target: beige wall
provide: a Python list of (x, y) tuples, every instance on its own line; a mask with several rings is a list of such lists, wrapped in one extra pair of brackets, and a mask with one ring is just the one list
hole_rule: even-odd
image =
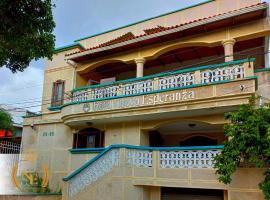
[(258, 75), (258, 87), (257, 94), (261, 96), (262, 96), (262, 103), (264, 103), (269, 104), (270, 102), (270, 71), (267, 71), (263, 72), (256, 73), (257, 77)]
[(61, 188), (62, 182), (61, 180), (64, 175), (69, 172), (69, 165), (67, 165), (69, 157), (69, 153), (68, 149), (71, 147), (72, 135), (69, 128), (63, 124), (58, 123), (54, 124), (49, 124), (39, 125), (35, 124), (32, 129), (30, 126), (25, 126), (23, 130), (23, 137), (22, 141), (23, 149), (23, 154), (30, 151), (34, 155), (36, 159), (32, 162), (27, 160), (20, 161), (20, 169), (25, 170), (29, 169), (29, 165), (35, 171), (41, 171), (42, 164), (43, 165), (47, 166), (49, 170), (49, 185), (50, 189), (54, 192), (58, 192)]
[(71, 53), (81, 50), (77, 47), (70, 49), (56, 53), (53, 55), (52, 60), (46, 59), (45, 60), (45, 70), (55, 69), (56, 68), (69, 66), (69, 65), (65, 60), (65, 55)]
[[(73, 77), (74, 69), (70, 66), (64, 66), (66, 67), (62, 67), (54, 69), (49, 70), (45, 70), (44, 77), (44, 83), (42, 101), (42, 112), (44, 113), (49, 112), (48, 109), (51, 105), (52, 91), (53, 87), (53, 83), (57, 81), (58, 80), (64, 80), (65, 82), (65, 92), (68, 92), (72, 90), (73, 84)], [(64, 95), (64, 99), (66, 99), (69, 97), (66, 95)]]

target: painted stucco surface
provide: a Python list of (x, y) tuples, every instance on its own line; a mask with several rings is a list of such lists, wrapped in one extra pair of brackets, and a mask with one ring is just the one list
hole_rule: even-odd
[[(46, 66), (44, 74), (44, 83), (42, 115), (24, 118), (23, 141), (24, 148), (34, 150), (38, 158), (37, 163), (45, 163), (49, 169), (49, 178), (50, 188), (54, 191), (62, 190), (62, 196), (34, 197), (29, 197), (29, 199), (93, 199), (101, 200), (116, 199), (159, 200), (161, 195), (161, 187), (172, 187), (218, 189), (224, 190), (224, 200), (243, 200), (264, 199), (258, 187), (258, 183), (263, 179), (262, 170), (251, 168), (241, 168), (234, 174), (232, 183), (228, 186), (219, 183), (213, 169), (197, 169), (189, 168), (165, 169), (160, 167), (158, 163), (158, 152), (154, 151), (153, 156), (154, 164), (150, 167), (139, 167), (129, 166), (124, 162), (125, 150), (121, 150), (120, 163), (119, 165), (71, 198), (68, 192), (69, 182), (62, 181), (63, 177), (79, 169), (87, 162), (99, 155), (99, 152), (73, 154), (70, 150), (73, 146), (73, 135), (84, 128), (93, 127), (105, 132), (104, 147), (108, 147), (116, 144), (124, 144), (140, 146), (150, 146), (149, 131), (160, 130), (167, 125), (181, 123), (187, 128), (184, 132), (163, 133), (167, 146), (173, 146), (192, 135), (202, 135), (217, 139), (219, 145), (226, 139), (221, 128), (217, 131), (210, 128), (204, 132), (196, 132), (189, 129), (188, 125), (192, 123), (203, 124), (207, 127), (221, 127), (228, 122), (224, 118), (224, 112), (236, 110), (241, 104), (246, 103), (251, 95), (257, 93), (270, 98), (269, 87), (270, 71), (254, 72), (253, 62), (248, 62), (244, 64), (246, 78), (226, 82), (209, 84), (182, 89), (174, 89), (156, 93), (122, 97), (122, 101), (126, 102), (132, 99), (143, 99), (144, 104), (120, 108), (119, 98), (106, 99), (100, 100), (99, 104), (119, 105), (96, 109), (95, 105), (98, 101), (70, 103), (64, 105), (61, 109), (49, 110), (52, 94), (52, 86), (54, 82), (61, 79), (65, 81), (65, 99), (64, 103), (68, 103), (72, 89), (86, 86), (87, 82), (82, 75), (105, 64), (118, 61), (130, 64), (135, 62), (137, 58), (152, 60), (169, 51), (180, 48), (198, 46), (214, 47), (222, 46), (224, 40), (231, 40), (242, 41), (269, 36), (269, 26), (267, 18), (263, 18), (233, 27), (225, 27), (218, 30), (179, 39), (133, 50), (105, 56), (79, 63), (75, 67), (66, 62), (65, 55), (79, 50), (78, 46), (64, 51), (60, 51), (55, 54), (52, 61), (46, 61)], [(79, 41), (84, 47), (94, 46), (129, 32), (140, 35), (144, 29), (159, 26), (169, 26), (183, 23), (259, 3), (259, 0), (216, 0), (199, 6), (173, 13), (90, 38), (86, 38)], [(164, 66), (144, 70), (146, 75), (159, 73), (164, 70)], [(192, 94), (189, 99), (180, 99), (179, 94), (184, 92)], [(128, 72), (116, 78), (125, 79), (136, 72)], [(198, 60), (192, 60), (181, 64), (197, 65)], [(177, 64), (172, 64), (167, 70), (177, 69)], [(27, 197), (7, 197), (11, 199), (27, 199)], [(85, 104), (89, 104), (89, 110), (84, 110)], [(152, 104), (155, 98), (163, 99)], [(224, 57), (216, 62), (223, 63)], [(263, 64), (263, 59), (256, 61)], [(196, 73), (197, 78), (201, 75)], [(170, 99), (165, 102), (164, 98)], [(200, 60), (205, 61), (206, 57)], [(4, 199), (0, 195), (0, 200)]]

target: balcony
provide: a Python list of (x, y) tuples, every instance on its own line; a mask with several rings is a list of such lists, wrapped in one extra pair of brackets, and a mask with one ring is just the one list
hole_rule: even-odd
[[(169, 108), (175, 107), (175, 111), (182, 111), (187, 110), (228, 106), (236, 106), (247, 102), (249, 96), (255, 92), (255, 81), (253, 65), (254, 59), (247, 60), (242, 60), (206, 66), (185, 69), (148, 76), (120, 81), (110, 83), (78, 88), (72, 91), (72, 98), (62, 106), (62, 119), (73, 121), (72, 115), (76, 115), (77, 120), (80, 114), (90, 116), (94, 120), (107, 118), (110, 114), (115, 113), (114, 118), (121, 110), (121, 116), (129, 116), (145, 114), (145, 112), (139, 113), (143, 110), (148, 110), (147, 114), (155, 114), (155, 108), (160, 108), (159, 113), (167, 112)], [(137, 111), (129, 115), (128, 111)], [(82, 118), (79, 120), (87, 120)]]
[(82, 166), (63, 179), (68, 182), (68, 194), (72, 197), (87, 188), (102, 180), (102, 178), (109, 175), (112, 176), (121, 176), (134, 177), (133, 185), (156, 185), (165, 186), (169, 184), (185, 185), (186, 186), (190, 184), (190, 182), (196, 184), (199, 175), (204, 178), (204, 183), (201, 183), (201, 187), (206, 187), (210, 185), (216, 184), (216, 187), (223, 188), (225, 187), (217, 181), (213, 167), (214, 158), (221, 150), (224, 146), (208, 146), (186, 147), (145, 147), (125, 145), (112, 145), (95, 157), (87, 162)]

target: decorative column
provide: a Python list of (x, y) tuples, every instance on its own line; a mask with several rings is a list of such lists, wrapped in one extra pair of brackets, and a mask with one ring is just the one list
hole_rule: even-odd
[(138, 78), (139, 77), (143, 77), (144, 66), (145, 60), (144, 58), (139, 58), (135, 59), (135, 62), (137, 66), (136, 71), (136, 77)]
[(76, 71), (77, 65), (77, 63), (73, 61), (69, 60), (66, 60), (66, 63), (73, 67), (72, 83), (72, 89), (75, 89), (76, 87), (76, 83), (77, 79), (76, 81), (77, 75)]
[(222, 44), (224, 48), (225, 56), (225, 62), (233, 61), (234, 60), (233, 55), (234, 51), (233, 53), (233, 48), (236, 41), (234, 40), (236, 39), (228, 39), (223, 41), (222, 40)]

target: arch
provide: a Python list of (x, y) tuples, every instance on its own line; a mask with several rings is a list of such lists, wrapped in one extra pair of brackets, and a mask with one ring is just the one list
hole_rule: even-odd
[(88, 73), (88, 72), (97, 68), (104, 65), (112, 63), (126, 63), (125, 61), (117, 59), (106, 59), (104, 60), (98, 61), (84, 67), (85, 68), (79, 69), (76, 71), (80, 73), (82, 74), (87, 73)]
[(180, 146), (209, 146), (216, 145), (218, 144), (218, 140), (216, 138), (214, 139), (211, 138), (206, 135), (194, 135), (181, 141), (179, 143)]
[(213, 140), (217, 140), (219, 138), (217, 137), (211, 136), (206, 134), (200, 133), (196, 133), (194, 134), (185, 136), (183, 139), (183, 141), (190, 139), (194, 137), (205, 137)]
[(159, 49), (154, 52), (153, 53), (152, 55), (147, 58), (150, 59), (156, 59), (163, 54), (169, 52), (169, 51), (181, 48), (197, 46), (198, 48), (198, 46), (205, 47), (209, 47), (213, 46), (213, 44), (206, 42), (182, 42), (180, 43), (175, 43), (165, 46), (160, 47)]
[(173, 120), (161, 121), (160, 121), (153, 125), (151, 129), (153, 129), (154, 130), (166, 125), (167, 125), (178, 122), (183, 122), (183, 121), (192, 123), (193, 122), (198, 122), (207, 124), (212, 125), (214, 125), (214, 123), (210, 123), (210, 122), (206, 120), (190, 119), (171, 119)]

